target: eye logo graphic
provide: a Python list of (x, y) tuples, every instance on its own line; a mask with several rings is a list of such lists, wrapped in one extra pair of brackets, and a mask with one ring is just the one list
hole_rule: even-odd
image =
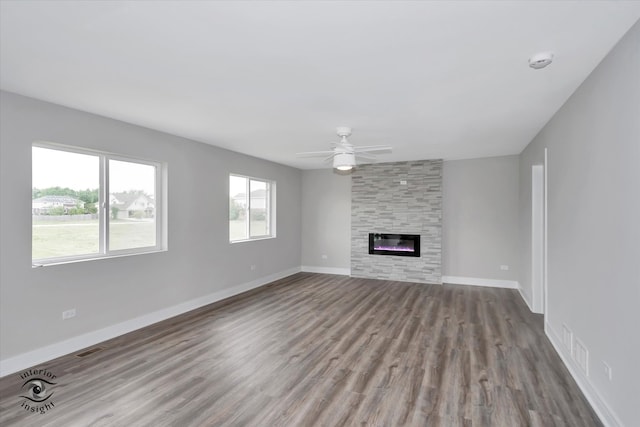
[(33, 369), (27, 371), (20, 375), (21, 379), (25, 380), (21, 387), (21, 392), (19, 397), (23, 399), (20, 406), (26, 411), (33, 413), (45, 414), (46, 412), (55, 407), (52, 397), (54, 393), (53, 389), (56, 384), (54, 381), (56, 376), (47, 370), (39, 369)]
[(26, 389), (25, 395), (19, 396), (29, 400), (36, 403), (40, 403), (46, 401), (53, 395), (53, 391), (50, 391), (50, 386), (54, 385), (56, 384), (41, 378), (34, 378), (28, 380), (23, 384), (22, 388), (24, 393)]

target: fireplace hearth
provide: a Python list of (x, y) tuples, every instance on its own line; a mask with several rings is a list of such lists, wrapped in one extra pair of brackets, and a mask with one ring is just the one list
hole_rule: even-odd
[(389, 255), (415, 257), (420, 257), (420, 235), (406, 234), (369, 233), (369, 254), (378, 255)]

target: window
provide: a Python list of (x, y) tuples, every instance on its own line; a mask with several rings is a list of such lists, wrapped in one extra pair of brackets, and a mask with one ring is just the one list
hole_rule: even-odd
[(111, 154), (45, 143), (37, 143), (32, 145), (32, 264), (37, 265), (155, 251), (163, 249), (162, 225), (163, 211), (161, 186), (163, 166), (159, 163), (123, 157)]
[(230, 191), (229, 210), (229, 234), (230, 242), (275, 237), (274, 221), (275, 213), (274, 205), (275, 195), (275, 182), (268, 181), (261, 179), (235, 175), (230, 175), (229, 184)]

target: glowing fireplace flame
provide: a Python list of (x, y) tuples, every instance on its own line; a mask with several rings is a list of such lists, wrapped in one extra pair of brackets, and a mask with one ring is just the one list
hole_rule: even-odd
[(377, 250), (400, 251), (398, 252), (414, 252), (414, 249), (409, 247), (388, 246), (374, 246), (374, 249)]

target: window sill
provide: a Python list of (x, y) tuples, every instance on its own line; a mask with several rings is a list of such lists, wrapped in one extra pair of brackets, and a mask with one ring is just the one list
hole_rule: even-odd
[(260, 241), (265, 240), (274, 239), (277, 237), (275, 236), (265, 236), (263, 237), (258, 237), (240, 240), (237, 240), (229, 241), (230, 244), (243, 243), (247, 242)]
[(61, 265), (78, 263), (83, 262), (110, 259), (143, 255), (166, 252), (169, 250), (165, 249), (155, 249), (145, 251), (141, 251), (133, 253), (125, 253), (109, 255), (103, 255), (89, 256), (85, 258), (64, 259), (60, 259), (48, 261), (47, 260), (37, 261), (32, 261), (32, 268), (37, 268)]

